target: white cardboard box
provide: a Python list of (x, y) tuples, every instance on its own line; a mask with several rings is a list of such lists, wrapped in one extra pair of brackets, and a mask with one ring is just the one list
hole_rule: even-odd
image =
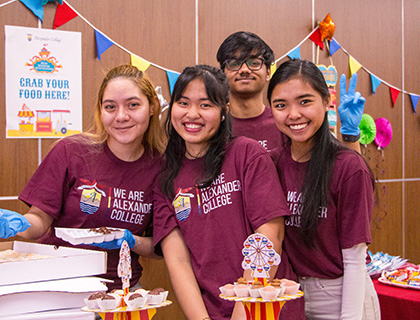
[(64, 247), (56, 247), (52, 245), (48, 245), (26, 242), (14, 241), (12, 242), (0, 242), (0, 251), (8, 249), (12, 249), (21, 252), (29, 253), (30, 252), (51, 256), (51, 258), (39, 260), (16, 261), (0, 263), (0, 286), (40, 281), (46, 281), (60, 279), (98, 275), (106, 273), (107, 268), (106, 264), (107, 260), (106, 252), (101, 251)]
[(44, 281), (20, 284), (0, 287), (0, 315), (1, 319), (9, 318), (17, 315), (26, 314), (30, 313), (35, 318), (37, 312), (41, 312), (55, 310), (77, 308), (80, 310), (85, 305), (85, 301), (92, 293), (100, 291), (106, 291), (107, 287), (102, 282), (104, 279), (93, 277), (81, 277), (79, 278), (74, 278), (48, 281)]

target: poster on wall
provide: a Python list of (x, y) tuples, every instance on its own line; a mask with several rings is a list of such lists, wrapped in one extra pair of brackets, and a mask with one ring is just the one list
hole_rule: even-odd
[(58, 138), (82, 132), (82, 105), (81, 50), (81, 32), (73, 32), (10, 26), (5, 26), (5, 77), (6, 99), (6, 138)]

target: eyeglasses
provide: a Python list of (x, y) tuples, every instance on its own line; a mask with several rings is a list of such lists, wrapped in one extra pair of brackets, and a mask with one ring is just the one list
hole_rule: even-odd
[(257, 71), (261, 69), (264, 62), (264, 58), (250, 58), (248, 59), (241, 60), (237, 59), (227, 59), (224, 63), (227, 69), (231, 71), (236, 71), (240, 70), (243, 64), (246, 63), (247, 67), (252, 71)]

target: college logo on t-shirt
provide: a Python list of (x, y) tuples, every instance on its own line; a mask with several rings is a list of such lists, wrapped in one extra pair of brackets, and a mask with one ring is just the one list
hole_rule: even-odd
[(194, 197), (195, 196), (191, 193), (186, 193), (192, 189), (193, 188), (187, 188), (185, 189), (179, 188), (174, 198), (173, 204), (174, 210), (175, 208), (176, 217), (179, 221), (183, 221), (187, 219), (191, 212), (191, 203), (190, 199)]
[(85, 185), (78, 187), (78, 190), (83, 190), (80, 201), (80, 207), (82, 211), (87, 214), (91, 214), (95, 213), (98, 209), (100, 205), (102, 197), (106, 197), (106, 193), (103, 190), (99, 189), (97, 182), (93, 181), (91, 184), (88, 180), (80, 179)]

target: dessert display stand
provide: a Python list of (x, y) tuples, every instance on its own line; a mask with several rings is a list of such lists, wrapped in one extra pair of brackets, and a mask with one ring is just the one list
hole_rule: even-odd
[(122, 280), (122, 287), (124, 294), (122, 300), (122, 306), (115, 309), (109, 310), (90, 309), (86, 307), (81, 308), (82, 311), (98, 313), (103, 320), (151, 320), (156, 313), (156, 309), (172, 304), (171, 300), (167, 300), (158, 305), (146, 305), (140, 308), (134, 309), (130, 309), (125, 302), (125, 298), (129, 292), (129, 280), (132, 274), (130, 249), (127, 242), (124, 240), (121, 246), (120, 253), (120, 257), (118, 267), (118, 275)]
[(302, 291), (298, 291), (298, 293), (294, 295), (285, 295), (276, 299), (266, 301), (261, 298), (253, 298), (249, 297), (245, 298), (231, 297), (227, 297), (220, 295), (221, 299), (232, 301), (238, 301), (242, 302), (246, 312), (247, 320), (277, 320), (279, 316), (281, 310), (285, 303), (288, 301), (300, 298), (304, 295)]
[[(261, 234), (256, 233), (251, 235), (245, 240), (242, 252), (244, 259), (242, 263), (242, 266), (244, 270), (250, 269), (255, 282), (256, 281), (260, 281), (265, 287), (268, 283), (269, 271), (272, 265), (279, 265), (281, 261), (280, 257), (273, 248), (273, 244), (268, 238)], [(243, 297), (227, 297), (222, 294), (218, 296), (225, 300), (240, 302), (242, 302), (247, 316), (247, 320), (277, 320), (282, 308), (287, 301), (297, 299), (303, 296), (303, 292), (299, 290), (296, 294), (290, 295), (287, 294), (271, 300), (264, 300), (263, 298)]]

